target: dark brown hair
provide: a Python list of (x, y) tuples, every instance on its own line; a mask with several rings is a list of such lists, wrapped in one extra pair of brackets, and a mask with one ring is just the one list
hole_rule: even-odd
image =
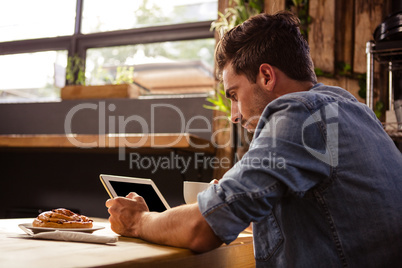
[(310, 50), (306, 41), (299, 31), (300, 20), (291, 13), (286, 11), (282, 11), (273, 15), (264, 14), (260, 14), (250, 18), (242, 24), (232, 29), (225, 34), (218, 44), (215, 53), (215, 57), (218, 67), (218, 75), (220, 76), (224, 67), (230, 62), (233, 66), (236, 73), (246, 75), (249, 81), (255, 83), (259, 68), (261, 64), (267, 63), (278, 68), (289, 77), (295, 80), (302, 81), (310, 81), (316, 84), (317, 80), (310, 54)]

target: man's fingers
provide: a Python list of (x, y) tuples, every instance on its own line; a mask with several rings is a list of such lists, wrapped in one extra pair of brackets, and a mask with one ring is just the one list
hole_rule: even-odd
[(138, 196), (140, 196), (138, 194), (134, 192), (130, 192), (126, 197), (127, 198), (133, 199)]
[(120, 204), (125, 203), (125, 200), (130, 199), (134, 199), (135, 197), (139, 197), (139, 195), (133, 192), (127, 195), (126, 198), (120, 197), (114, 197), (116, 198), (106, 200), (105, 204), (107, 208), (111, 208), (112, 205), (116, 205)]
[(110, 208), (112, 205), (114, 201), (114, 199), (110, 199), (106, 200), (105, 204), (107, 208)]

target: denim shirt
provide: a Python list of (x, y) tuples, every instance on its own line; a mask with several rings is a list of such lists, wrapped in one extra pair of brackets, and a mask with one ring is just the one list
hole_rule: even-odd
[(252, 222), (253, 228), (254, 252), (257, 267), (402, 267), (402, 155), (385, 131), (373, 112), (344, 89), (317, 84), (310, 91), (287, 94), (271, 102), (265, 109), (259, 122), (249, 150), (219, 182), (198, 195), (199, 209), (215, 233), (224, 243), (229, 244)]

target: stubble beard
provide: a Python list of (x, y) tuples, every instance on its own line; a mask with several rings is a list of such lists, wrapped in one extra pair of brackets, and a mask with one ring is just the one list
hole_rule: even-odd
[(251, 107), (250, 108), (250, 117), (241, 121), (243, 127), (244, 125), (248, 132), (253, 133), (255, 130), (257, 126), (259, 120), (266, 106), (272, 101), (269, 92), (261, 88), (257, 85), (254, 85), (254, 91), (252, 103), (256, 103)]

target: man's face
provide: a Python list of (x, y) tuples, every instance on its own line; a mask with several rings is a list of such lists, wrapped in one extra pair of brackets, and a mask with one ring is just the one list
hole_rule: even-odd
[(250, 82), (244, 74), (236, 74), (236, 73), (231, 64), (228, 64), (223, 70), (223, 82), (227, 98), (231, 99), (231, 121), (234, 123), (241, 123), (242, 126), (250, 132), (254, 132), (257, 126), (258, 121), (262, 113), (266, 106), (272, 99), (269, 92), (257, 83)]

